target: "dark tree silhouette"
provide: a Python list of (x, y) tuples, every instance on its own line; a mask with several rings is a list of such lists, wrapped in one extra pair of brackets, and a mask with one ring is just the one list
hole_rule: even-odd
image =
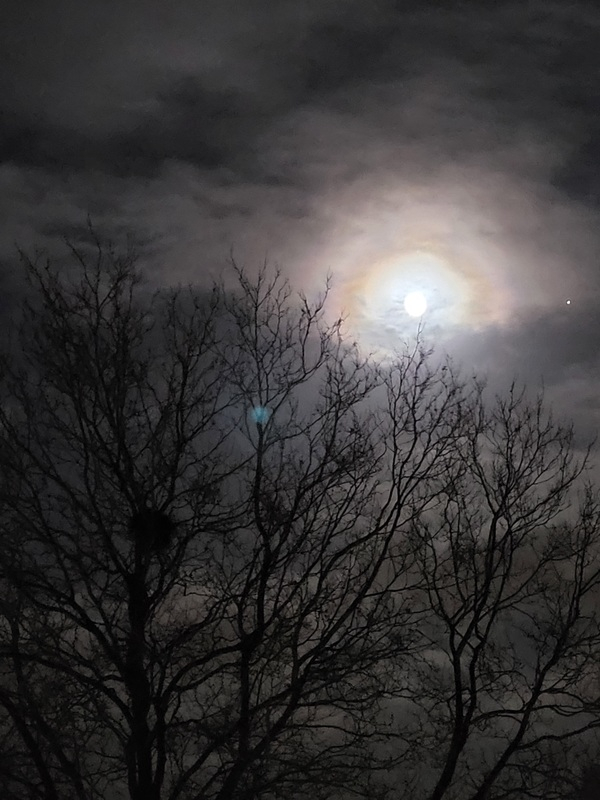
[(151, 553), (164, 550), (171, 545), (175, 527), (174, 523), (167, 514), (158, 510), (145, 509), (132, 513), (130, 520), (130, 532), (139, 549)]
[(343, 321), (326, 322), (325, 301), (293, 296), (282, 275), (263, 269), (254, 281), (232, 264), (235, 287), (146, 293), (132, 258), (99, 245), (96, 254), (72, 249), (76, 269), (61, 276), (49, 262), (25, 260), (31, 288), (18, 343), (3, 361), (0, 385), (0, 506), (2, 525), (0, 631), (1, 782), (3, 797), (246, 800), (253, 798), (474, 798), (560, 797), (561, 784), (550, 767), (572, 745), (595, 736), (599, 697), (596, 676), (599, 509), (591, 486), (574, 503), (587, 458), (574, 452), (571, 433), (518, 391), (488, 402), (481, 384), (464, 381), (448, 361), (442, 370), (420, 346), (378, 364), (343, 337)]
[(578, 800), (596, 800), (600, 795), (600, 765), (590, 765), (584, 772), (582, 776), (581, 783), (578, 794)]

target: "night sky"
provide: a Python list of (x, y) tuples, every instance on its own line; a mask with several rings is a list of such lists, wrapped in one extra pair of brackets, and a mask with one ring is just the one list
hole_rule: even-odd
[(118, 241), (131, 232), (140, 246), (141, 268), (153, 284), (202, 283), (224, 270), (230, 252), (252, 272), (265, 260), (280, 265), (296, 287), (311, 293), (321, 290), (328, 270), (334, 278), (331, 314), (347, 313), (347, 334), (384, 353), (414, 334), (418, 322), (407, 315), (402, 304), (407, 291), (422, 291), (430, 306), (422, 319), (425, 339), (500, 386), (514, 375), (537, 387), (543, 378), (550, 401), (575, 419), (583, 436), (595, 432), (600, 420), (600, 12), (592, 3), (538, 2), (423, 2), (295, 0), (222, 0), (218, 2), (41, 0), (9, 4), (0, 27), (0, 204), (1, 311), (6, 318), (20, 294), (21, 271), (16, 264), (15, 247), (63, 252), (62, 237), (83, 238), (88, 213), (99, 232)]

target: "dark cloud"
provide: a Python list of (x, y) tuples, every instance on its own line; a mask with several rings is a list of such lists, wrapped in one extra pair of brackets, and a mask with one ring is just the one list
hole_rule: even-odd
[(180, 79), (156, 98), (156, 109), (150, 113), (140, 114), (127, 130), (108, 132), (102, 137), (94, 137), (92, 132), (49, 124), (39, 119), (23, 119), (5, 112), (3, 129), (0, 135), (0, 161), (36, 167), (52, 172), (85, 171), (100, 171), (122, 177), (134, 175), (156, 177), (164, 161), (180, 160), (202, 168), (232, 168), (250, 158), (253, 141), (261, 124), (260, 117), (244, 106), (244, 99), (233, 91), (221, 92), (203, 88), (199, 80), (190, 77)]
[(600, 375), (600, 317), (596, 302), (588, 304), (565, 304), (559, 309), (551, 312), (522, 314), (513, 321), (511, 326), (495, 326), (467, 341), (459, 335), (461, 348), (469, 353), (469, 362), (484, 370), (486, 362), (492, 365), (494, 373), (505, 382), (516, 376), (523, 381), (532, 380), (536, 383), (543, 383), (550, 388), (575, 375), (592, 377)]
[[(580, 146), (574, 149), (565, 162), (556, 172), (552, 178), (552, 183), (558, 190), (579, 201), (596, 206), (600, 205), (600, 123), (595, 131), (593, 127), (587, 132), (587, 137)], [(600, 105), (600, 95), (598, 101)]]
[(460, 334), (448, 342), (448, 350), (459, 355), (465, 370), (486, 379), (491, 393), (504, 393), (513, 381), (534, 391), (542, 389), (547, 402), (552, 406), (559, 417), (575, 423), (577, 446), (584, 448), (600, 433), (600, 318), (597, 302), (564, 305), (552, 312), (524, 314), (509, 326), (494, 326), (475, 336)]
[(401, 44), (397, 25), (381, 23), (365, 27), (364, 20), (355, 20), (353, 25), (345, 25), (343, 20), (310, 26), (305, 35), (296, 45), (290, 54), (291, 65), (288, 75), (290, 92), (297, 102), (316, 102), (348, 86), (367, 81), (377, 81), (390, 76), (390, 69), (386, 61), (390, 48)]

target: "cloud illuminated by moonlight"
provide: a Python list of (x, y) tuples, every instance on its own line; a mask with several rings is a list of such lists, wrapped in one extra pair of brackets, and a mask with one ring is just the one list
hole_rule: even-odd
[[(414, 332), (417, 325), (422, 324), (428, 333), (449, 334), (458, 328), (476, 329), (489, 324), (505, 322), (507, 305), (505, 293), (497, 280), (484, 267), (459, 256), (429, 247), (416, 247), (375, 259), (369, 263), (363, 263), (349, 274), (344, 275), (335, 299), (336, 304), (344, 310), (347, 331), (366, 345), (393, 349)], [(421, 292), (427, 301), (427, 308), (421, 319), (416, 320), (407, 313), (404, 304), (407, 294)]]

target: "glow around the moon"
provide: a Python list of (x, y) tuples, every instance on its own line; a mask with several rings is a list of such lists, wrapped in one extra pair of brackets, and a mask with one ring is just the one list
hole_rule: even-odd
[(368, 349), (382, 353), (391, 352), (401, 343), (415, 335), (415, 320), (422, 321), (426, 335), (438, 339), (452, 335), (461, 328), (475, 329), (482, 325), (503, 321), (509, 307), (507, 287), (490, 264), (465, 245), (463, 250), (446, 247), (432, 240), (410, 246), (399, 237), (396, 247), (387, 242), (386, 254), (365, 252), (344, 258), (339, 289), (334, 295), (332, 305), (344, 313), (346, 331)]
[(409, 315), (413, 317), (419, 317), (423, 315), (427, 308), (427, 301), (425, 295), (419, 291), (414, 291), (407, 294), (404, 300), (404, 308)]
[(441, 257), (422, 251), (412, 251), (371, 266), (367, 274), (360, 282), (360, 294), (359, 301), (365, 318), (373, 324), (388, 327), (396, 327), (407, 314), (413, 317), (420, 317), (427, 311), (429, 320), (437, 325), (459, 315), (461, 307), (468, 298), (469, 288), (467, 280), (455, 272)]

